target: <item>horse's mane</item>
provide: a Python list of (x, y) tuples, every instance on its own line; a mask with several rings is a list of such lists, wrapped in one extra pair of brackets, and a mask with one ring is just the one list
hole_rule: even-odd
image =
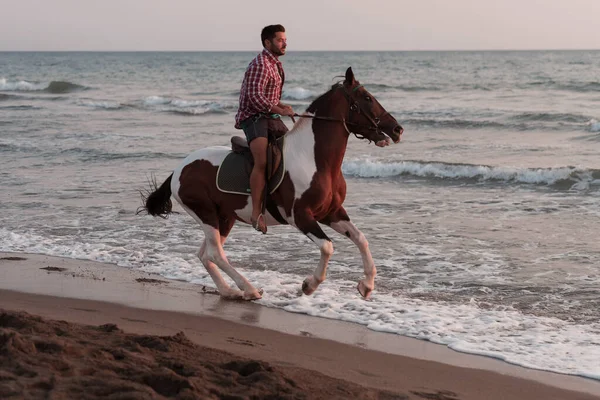
[(312, 113), (314, 114), (319, 107), (318, 106), (323, 102), (327, 102), (332, 94), (336, 92), (334, 91), (339, 88), (343, 85), (342, 82), (338, 82), (333, 85), (332, 85), (331, 89), (320, 96), (312, 102), (306, 110), (306, 112)]
[[(339, 88), (343, 86), (343, 82), (338, 82), (331, 86), (330, 90), (324, 93), (314, 100), (309, 106), (304, 113), (315, 114), (317, 109), (321, 108), (321, 105), (324, 104), (329, 103), (330, 98), (335, 92)], [(300, 118), (294, 125), (288, 133), (291, 133), (297, 131), (303, 127), (309, 120), (308, 118)]]

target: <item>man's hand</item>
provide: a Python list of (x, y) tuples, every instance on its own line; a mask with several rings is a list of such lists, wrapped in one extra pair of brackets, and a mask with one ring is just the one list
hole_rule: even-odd
[(288, 116), (292, 117), (295, 113), (291, 106), (282, 104), (281, 106), (283, 113), (282, 111), (281, 115)]
[(273, 106), (270, 112), (282, 115), (283, 116), (288, 116), (292, 117), (294, 114), (294, 112), (291, 106), (280, 103), (279, 105)]

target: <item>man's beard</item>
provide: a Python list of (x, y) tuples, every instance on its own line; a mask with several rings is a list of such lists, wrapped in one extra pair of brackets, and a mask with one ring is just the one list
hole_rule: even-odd
[(285, 54), (285, 50), (286, 48), (284, 47), (280, 49), (273, 47), (270, 49), (272, 53), (278, 56), (281, 56)]

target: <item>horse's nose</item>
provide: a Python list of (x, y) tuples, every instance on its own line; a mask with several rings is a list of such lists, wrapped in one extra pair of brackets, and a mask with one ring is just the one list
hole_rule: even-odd
[(403, 128), (399, 125), (395, 127), (393, 131), (396, 135), (397, 133), (397, 140), (396, 140), (393, 142), (398, 143), (403, 132)]

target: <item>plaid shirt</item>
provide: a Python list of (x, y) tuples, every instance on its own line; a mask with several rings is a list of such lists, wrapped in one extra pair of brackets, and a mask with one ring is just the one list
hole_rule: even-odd
[(250, 63), (247, 67), (241, 89), (239, 100), (239, 108), (235, 120), (235, 128), (241, 129), (240, 123), (246, 119), (260, 113), (269, 113), (273, 107), (279, 103), (281, 96), (284, 79), (284, 74), (281, 62), (270, 52), (264, 48)]

